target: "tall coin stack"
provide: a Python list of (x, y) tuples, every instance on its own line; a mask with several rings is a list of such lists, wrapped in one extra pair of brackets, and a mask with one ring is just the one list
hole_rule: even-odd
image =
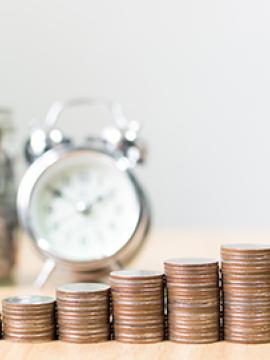
[(162, 273), (154, 271), (130, 271), (115, 271), (111, 273), (112, 298), (113, 318), (115, 340), (130, 343), (152, 343), (164, 340), (164, 277)]
[(57, 305), (58, 325), (59, 339), (64, 341), (78, 343), (93, 343), (110, 340), (110, 286), (106, 284), (96, 283), (72, 283), (58, 287), (56, 292), (57, 298)]
[(219, 322), (219, 267), (217, 261), (209, 259), (195, 259), (182, 258), (166, 260), (164, 264), (167, 281), (168, 303), (168, 339), (176, 342), (197, 344), (202, 343), (211, 343), (219, 340), (220, 333)]
[(225, 245), (221, 247), (222, 269), (223, 278), (224, 324), (224, 339), (230, 341), (240, 343), (261, 343), (270, 342), (270, 246), (260, 245), (237, 244)]
[(29, 342), (40, 341), (47, 341), (55, 339), (55, 301), (52, 297), (33, 295), (31, 296), (16, 296), (7, 298), (2, 301), (3, 335), (5, 339), (16, 341), (25, 341)]

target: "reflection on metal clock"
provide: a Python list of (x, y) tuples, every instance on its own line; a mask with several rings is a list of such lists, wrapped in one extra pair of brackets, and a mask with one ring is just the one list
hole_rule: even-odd
[[(55, 103), (47, 114), (43, 127), (34, 130), (26, 143), (25, 154), (30, 165), (22, 179), (18, 190), (17, 205), (20, 222), (38, 249), (47, 259), (42, 271), (37, 279), (38, 285), (42, 285), (57, 264), (69, 267), (73, 270), (90, 271), (112, 266), (133, 254), (148, 232), (150, 221), (149, 207), (142, 188), (133, 173), (133, 168), (144, 160), (144, 148), (138, 140), (139, 127), (137, 122), (128, 122), (120, 110), (119, 105), (102, 99), (73, 99), (65, 103)], [(111, 111), (116, 126), (104, 129), (100, 137), (87, 137), (80, 146), (75, 145), (72, 139), (66, 137), (56, 126), (59, 116), (66, 107), (80, 105), (103, 105)]]

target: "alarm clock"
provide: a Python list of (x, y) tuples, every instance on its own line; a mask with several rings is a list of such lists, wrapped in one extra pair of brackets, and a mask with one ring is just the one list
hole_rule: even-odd
[[(136, 165), (143, 162), (145, 157), (145, 147), (138, 137), (140, 126), (136, 121), (127, 121), (119, 104), (105, 99), (81, 98), (69, 100), (63, 103), (57, 102), (53, 104), (41, 125), (33, 130), (25, 146), (25, 155), (29, 165), (19, 185), (17, 199), (17, 209), (20, 223), (39, 251), (47, 259), (36, 281), (36, 285), (41, 286), (45, 283), (56, 265), (67, 267), (75, 271), (94, 271), (105, 268), (112, 268), (134, 254), (146, 237), (150, 224), (150, 208), (142, 187), (133, 172)], [(103, 106), (110, 110), (115, 126), (104, 128), (99, 137), (89, 136), (87, 122), (84, 131), (87, 135), (83, 143), (78, 145), (56, 126), (61, 114), (67, 107), (86, 106)]]

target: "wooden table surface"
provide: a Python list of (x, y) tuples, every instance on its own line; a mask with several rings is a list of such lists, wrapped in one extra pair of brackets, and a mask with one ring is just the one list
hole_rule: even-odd
[[(78, 345), (55, 341), (40, 344), (18, 343), (0, 340), (0, 360), (6, 360), (10, 359), (14, 360), (27, 359), (35, 360), (86, 359), (128, 359), (144, 360), (156, 359), (223, 360), (259, 360), (270, 359), (270, 344), (260, 345), (244, 345), (222, 342), (206, 345), (184, 345), (165, 341), (157, 344), (139, 345), (122, 344), (114, 341), (98, 344), (92, 344)], [(162, 261), (167, 258), (174, 257), (211, 257), (218, 258), (220, 245), (224, 243), (241, 242), (251, 242), (270, 243), (270, 233), (264, 233), (232, 233), (188, 231), (180, 230), (153, 232), (139, 254), (126, 266), (130, 268), (153, 269), (162, 269)], [(33, 249), (28, 239), (20, 236), (17, 265), (14, 275), (15, 284), (0, 287), (0, 298), (14, 294), (39, 293), (54, 294), (55, 286), (70, 280), (72, 276), (66, 271), (60, 268), (55, 272), (45, 288), (41, 290), (35, 289), (32, 285), (33, 280), (42, 264), (42, 260)]]

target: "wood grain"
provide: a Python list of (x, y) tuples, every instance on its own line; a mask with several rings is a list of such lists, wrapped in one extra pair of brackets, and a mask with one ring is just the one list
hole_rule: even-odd
[(270, 344), (262, 345), (240, 345), (223, 342), (207, 345), (189, 345), (177, 344), (166, 341), (161, 343), (145, 345), (136, 345), (122, 344), (114, 341), (98, 344), (90, 344), (78, 345), (55, 341), (48, 343), (41, 344), (19, 343), (10, 342), (3, 340), (0, 343), (0, 356), (1, 360), (59, 360), (89, 359), (106, 360), (112, 359), (123, 360), (160, 360), (158, 359), (174, 360), (178, 359), (185, 360), (187, 359), (194, 360), (269, 360), (270, 352)]

